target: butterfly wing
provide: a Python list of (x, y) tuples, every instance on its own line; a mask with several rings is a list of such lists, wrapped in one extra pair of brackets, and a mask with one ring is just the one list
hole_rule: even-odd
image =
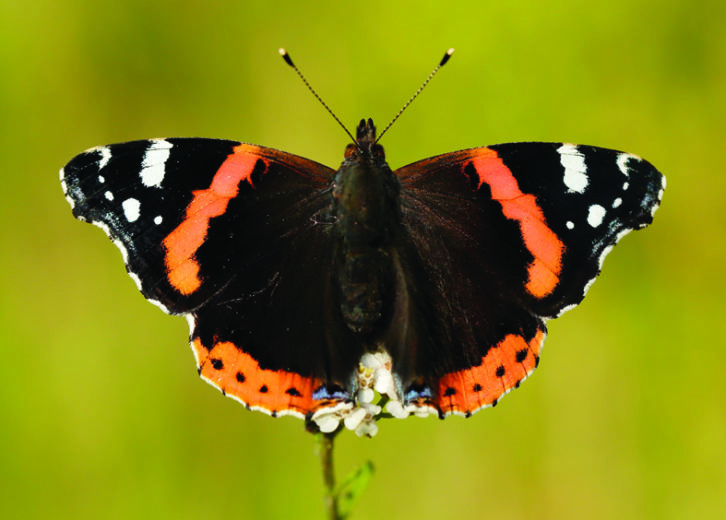
[(545, 322), (578, 304), (600, 270), (604, 257), (626, 232), (647, 226), (659, 204), (665, 184), (663, 176), (649, 163), (629, 154), (606, 149), (558, 143), (513, 143), (460, 151), (420, 161), (399, 169), (403, 226), (407, 231), (400, 253), (412, 267), (402, 286), (428, 292), (427, 303), (413, 314), (426, 325), (431, 340), (417, 343), (418, 350), (398, 353), (398, 370), (403, 374), (409, 407), (433, 407), (441, 413), (469, 414), (484, 406), (496, 404), (499, 397), (516, 386), (535, 369), (546, 333)]
[(272, 413), (304, 415), (326, 406), (336, 405), (349, 397), (339, 384), (355, 369), (360, 354), (332, 348), (336, 341), (344, 341), (347, 329), (334, 314), (324, 312), (330, 305), (332, 253), (328, 236), (333, 170), (317, 163), (273, 149), (230, 141), (209, 139), (163, 139), (116, 144), (92, 149), (72, 159), (61, 172), (62, 185), (76, 217), (102, 227), (122, 252), (128, 271), (145, 297), (169, 313), (186, 315), (191, 325), (191, 341), (201, 376), (249, 407)]

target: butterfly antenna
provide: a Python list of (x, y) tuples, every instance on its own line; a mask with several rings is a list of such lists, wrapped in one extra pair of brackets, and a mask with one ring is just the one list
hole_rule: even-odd
[(401, 115), (406, 109), (423, 90), (439, 70), (442, 67), (449, 61), (455, 50), (454, 48), (448, 49), (438, 65), (433, 70), (412, 97), (408, 100), (391, 121), (379, 135), (374, 144), (379, 142), (382, 137)]
[(294, 70), (309, 90), (335, 120), (344, 130), (355, 144), (358, 146), (358, 143), (350, 132), (310, 85), (304, 76), (293, 62), (290, 56), (284, 48), (280, 48), (279, 53), (287, 64), (294, 69)]

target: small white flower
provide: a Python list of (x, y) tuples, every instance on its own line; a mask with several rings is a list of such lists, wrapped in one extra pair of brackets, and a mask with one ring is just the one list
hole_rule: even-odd
[(371, 403), (375, 397), (375, 392), (370, 388), (363, 388), (358, 391), (358, 401), (361, 403)]
[(332, 414), (326, 414), (314, 420), (322, 433), (329, 433), (335, 431), (338, 427), (340, 420), (341, 419)]
[(386, 404), (385, 409), (391, 415), (396, 418), (402, 419), (408, 417), (409, 413), (405, 410), (400, 401), (395, 400), (391, 400)]
[(360, 437), (365, 436), (371, 437), (375, 436), (378, 430), (378, 427), (375, 419), (370, 419), (362, 422), (355, 430), (356, 435)]
[(344, 420), (344, 424), (347, 429), (352, 430), (356, 430), (362, 422), (367, 416), (367, 412), (365, 408), (357, 408), (352, 411)]
[[(376, 421), (382, 412), (382, 407), (372, 402), (376, 399), (376, 392), (387, 399), (386, 412), (397, 418), (406, 418), (412, 411), (418, 415), (422, 412), (418, 409), (412, 410), (401, 402), (395, 379), (392, 372), (392, 360), (389, 354), (384, 351), (373, 353), (367, 353), (362, 356), (357, 371), (355, 383), (356, 390), (355, 397), (355, 402), (341, 403), (334, 407), (322, 409), (313, 416), (313, 420), (317, 425), (321, 432), (329, 433), (336, 430), (342, 421), (345, 428), (353, 431), (359, 436), (373, 437), (379, 430)], [(426, 410), (425, 416), (430, 412)]]

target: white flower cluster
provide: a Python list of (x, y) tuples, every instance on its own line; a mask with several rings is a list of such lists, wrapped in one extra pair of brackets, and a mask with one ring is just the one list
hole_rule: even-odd
[(397, 390), (392, 371), (392, 361), (390, 355), (386, 352), (378, 352), (373, 354), (367, 353), (362, 356), (358, 368), (356, 382), (357, 393), (355, 397), (355, 403), (342, 403), (337, 406), (324, 409), (314, 415), (312, 420), (316, 423), (321, 432), (328, 433), (338, 429), (341, 420), (347, 429), (354, 431), (359, 436), (373, 437), (378, 431), (376, 420), (383, 410), (380, 406), (373, 403), (377, 392), (380, 396), (388, 398), (385, 408), (386, 412), (397, 418), (406, 418), (410, 412), (404, 409), (400, 396)]

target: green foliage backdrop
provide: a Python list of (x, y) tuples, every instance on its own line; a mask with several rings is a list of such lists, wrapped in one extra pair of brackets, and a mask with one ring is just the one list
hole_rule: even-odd
[(363, 116), (385, 125), (450, 45), (458, 49), (451, 62), (384, 139), (393, 168), (423, 157), (467, 147), (517, 140), (562, 140), (623, 149), (646, 157), (669, 177), (664, 202), (651, 229), (626, 238), (607, 260), (604, 273), (581, 307), (552, 324), (542, 362), (535, 375), (497, 407), (470, 418), (387, 420), (372, 441), (342, 434), (336, 452), (341, 472), (370, 457), (378, 470), (354, 518), (665, 519), (726, 517), (725, 281), (726, 4), (719, 0), (655, 0), (407, 2), (312, 2), (1, 0), (0, 9), (0, 518), (322, 518), (322, 487), (312, 439), (297, 420), (252, 414), (198, 380), (186, 341), (187, 325), (147, 305), (123, 270), (120, 255), (98, 229), (75, 222), (61, 192), (56, 172), (75, 154), (91, 146), (146, 137), (177, 136), (226, 137), (272, 146), (337, 166), (347, 139), (276, 54), (285, 45), (321, 94), (350, 128)]

